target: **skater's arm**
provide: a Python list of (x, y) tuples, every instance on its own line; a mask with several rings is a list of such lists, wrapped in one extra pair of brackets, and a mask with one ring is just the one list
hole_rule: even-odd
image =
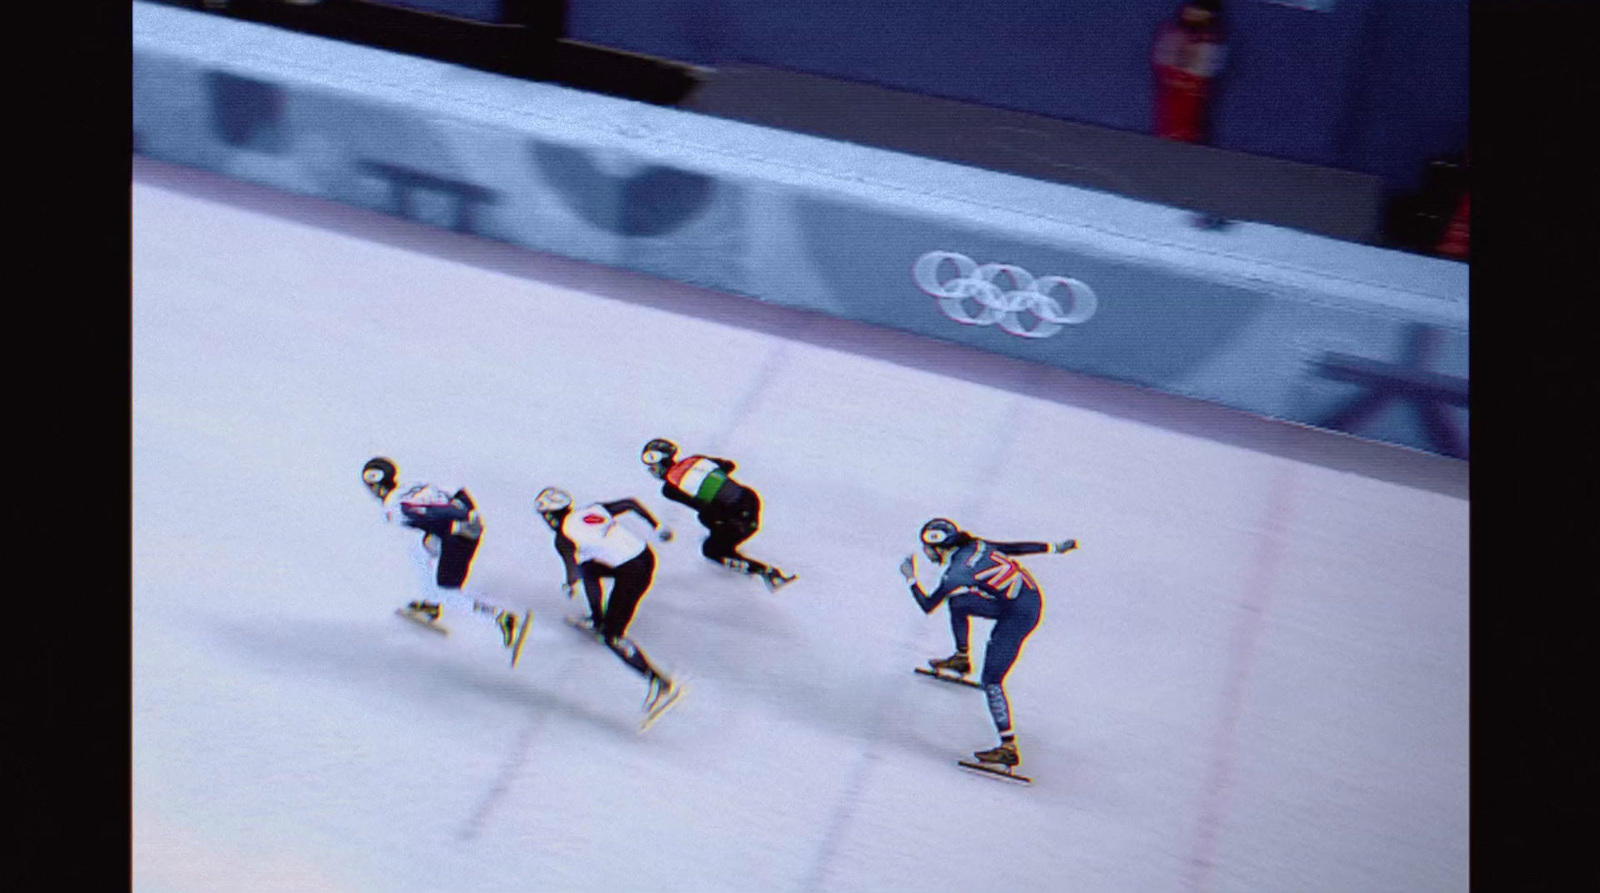
[(926, 614), (930, 614), (951, 595), (971, 587), (949, 582), (946, 578), (948, 574), (942, 575), (939, 584), (931, 595), (924, 591), (915, 576), (913, 559), (909, 556), (902, 562), (901, 571), (906, 580), (910, 593), (919, 607)]
[(931, 614), (945, 599), (938, 589), (932, 596), (925, 593), (915, 579), (910, 579), (909, 584), (909, 591), (920, 609), (926, 614)]
[(456, 522), (467, 522), (472, 512), (453, 505), (420, 505), (402, 504), (401, 509), (406, 525), (440, 537), (454, 535), (456, 531)]
[(993, 541), (986, 541), (993, 550), (1009, 555), (1022, 555), (1048, 553), (1054, 551), (1052, 544), (1032, 541), (1005, 542)]
[(447, 504), (401, 502), (401, 509), (410, 525), (436, 536), (454, 536), (477, 540), (482, 534), (483, 526), (471, 496), (465, 488), (459, 488)]

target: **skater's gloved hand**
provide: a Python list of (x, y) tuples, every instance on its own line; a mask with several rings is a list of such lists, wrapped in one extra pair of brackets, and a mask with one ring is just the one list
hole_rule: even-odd
[(670, 542), (673, 537), (672, 531), (668, 528), (664, 526), (657, 528), (657, 538), (662, 542)]
[(580, 584), (575, 581), (564, 584), (563, 587), (569, 599), (576, 598), (580, 591)]
[(451, 534), (475, 540), (480, 537), (483, 529), (481, 519), (476, 511), (472, 511), (466, 520), (451, 521)]
[(1052, 551), (1056, 553), (1064, 553), (1076, 549), (1078, 545), (1075, 539), (1071, 539), (1052, 544)]
[(913, 557), (908, 555), (903, 560), (899, 569), (902, 576), (909, 582), (914, 581), (916, 577)]

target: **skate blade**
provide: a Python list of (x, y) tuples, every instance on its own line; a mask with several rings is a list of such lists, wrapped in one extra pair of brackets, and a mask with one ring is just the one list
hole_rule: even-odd
[(680, 703), (688, 688), (687, 683), (680, 679), (675, 684), (672, 690), (650, 710), (645, 718), (641, 722), (639, 731), (641, 735), (648, 730), (663, 716)]
[(1015, 773), (1012, 769), (996, 764), (992, 765), (968, 760), (957, 760), (959, 766), (977, 774), (1026, 786), (1032, 784), (1032, 778)]
[(520, 626), (516, 634), (511, 648), (510, 665), (513, 670), (517, 666), (531, 623), (531, 608), (523, 613)]
[(448, 629), (429, 619), (424, 615), (401, 608), (394, 611), (397, 615), (431, 631), (444, 636), (448, 636)]
[(962, 676), (939, 672), (927, 667), (915, 667), (914, 672), (942, 681), (962, 685), (981, 690), (983, 686), (978, 681)]
[(783, 588), (796, 580), (799, 575), (795, 575), (781, 580), (764, 580), (769, 592), (775, 592)]

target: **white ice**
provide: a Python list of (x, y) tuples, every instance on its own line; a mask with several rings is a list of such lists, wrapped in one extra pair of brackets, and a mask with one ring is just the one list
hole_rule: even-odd
[[(133, 875), (135, 891), (1038, 891), (1105, 893), (1465, 891), (1468, 884), (1468, 504), (1462, 464), (1248, 417), (919, 339), (544, 256), (138, 160), (132, 187)], [(980, 693), (915, 677), (911, 667), (951, 651), (947, 614), (921, 615), (895, 570), (933, 515), (996, 539), (1079, 539), (1080, 551), (1026, 560), (1046, 592), (1046, 614), (1007, 682), (1031, 789), (974, 777), (953, 761), (995, 740)], [(555, 621), (567, 609), (558, 560), (530, 502), (549, 483), (589, 500), (638, 496), (677, 531), (630, 632), (656, 661), (692, 679), (684, 704), (644, 736), (636, 732), (644, 684), (611, 655)], [(470, 487), (488, 525), (470, 583), (485, 597), (536, 614), (522, 666), (511, 671), (491, 626), (462, 620), (445, 640), (393, 616), (415, 592), (405, 532), (384, 525), (357, 472), (376, 453), (396, 458), (404, 476)], [(776, 595), (703, 561), (694, 516), (661, 498), (637, 459), (641, 444), (658, 435), (733, 460), (766, 503), (762, 530), (745, 548), (801, 575)]]

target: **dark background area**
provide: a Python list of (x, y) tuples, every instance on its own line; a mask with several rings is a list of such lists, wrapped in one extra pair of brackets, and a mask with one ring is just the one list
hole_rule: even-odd
[(1167, 0), (1015, 0), (1011, 3), (805, 0), (782, 4), (751, 0), (154, 0), (529, 79), (1123, 195), (1193, 210), (1211, 221), (1252, 220), (1393, 248), (1432, 252), (1467, 186), (1467, 0), (1233, 0), (1224, 6), (1230, 54), (1218, 87), (1212, 145), (1193, 145), (1149, 136), (1151, 35), (1178, 5)]

